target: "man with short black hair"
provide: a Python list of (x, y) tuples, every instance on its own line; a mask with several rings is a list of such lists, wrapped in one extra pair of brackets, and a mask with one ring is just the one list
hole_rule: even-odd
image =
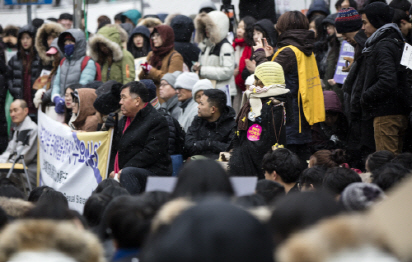
[(235, 134), (235, 130), (236, 124), (234, 119), (236, 115), (234, 109), (226, 105), (227, 98), (225, 93), (223, 91), (216, 89), (208, 89), (210, 90), (205, 90), (198, 105), (198, 114), (194, 119), (186, 134), (185, 145), (189, 156), (202, 155), (210, 158), (217, 159), (220, 152), (226, 151), (226, 150)]
[(122, 87), (120, 99), (121, 110), (124, 117), (120, 120), (118, 133), (116, 139), (115, 148), (117, 152), (114, 164), (114, 170), (110, 175), (111, 178), (119, 177), (120, 183), (132, 194), (137, 194), (144, 191), (148, 176), (168, 176), (172, 174), (172, 169), (171, 160), (168, 151), (168, 138), (169, 132), (167, 120), (157, 112), (149, 102), (149, 92), (143, 83), (134, 81), (127, 84)]
[(289, 150), (284, 148), (280, 148), (266, 154), (263, 159), (262, 163), (262, 167), (265, 173), (265, 179), (274, 181), (279, 183), (284, 186), (286, 194), (294, 192), (299, 192), (297, 183), (301, 172), (301, 164), (300, 160), (297, 155)]
[(59, 23), (67, 30), (72, 28), (73, 24), (73, 15), (72, 15), (68, 13), (63, 13), (59, 16), (58, 23)]

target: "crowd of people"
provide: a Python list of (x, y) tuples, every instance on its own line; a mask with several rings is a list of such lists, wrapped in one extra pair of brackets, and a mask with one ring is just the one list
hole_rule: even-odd
[[(363, 259), (378, 261), (411, 261), (412, 255), (393, 247), (393, 239), (387, 237), (376, 216), (391, 209), (396, 221), (408, 220), (401, 207), (386, 204), (410, 193), (412, 164), (412, 72), (400, 62), (406, 45), (412, 43), (412, 4), (406, 0), (394, 0), (388, 5), (385, 0), (337, 0), (333, 14), (323, 0), (314, 0), (307, 12), (291, 11), (276, 15), (272, 0), (240, 0), (240, 21), (217, 8), (212, 1), (204, 1), (195, 15), (189, 17), (179, 14), (142, 16), (135, 8), (118, 14), (112, 19), (105, 15), (99, 16), (97, 32), (88, 32), (83, 22), (81, 28), (72, 28), (73, 16), (66, 13), (46, 20), (34, 19), (32, 23), (20, 28), (10, 25), (1, 28), (0, 53), (0, 164), (25, 161), (29, 172), (27, 181), (16, 174), (0, 180), (0, 261), (149, 261), (345, 261)], [(82, 215), (70, 209), (66, 195), (48, 186), (37, 186), (37, 113), (39, 109), (74, 132), (114, 131), (107, 177), (97, 187), (85, 203)], [(172, 192), (155, 191), (146, 192), (148, 177), (166, 177), (178, 176)], [(229, 177), (258, 178), (254, 194), (239, 196)], [(353, 47), (354, 57), (343, 57), (346, 65), (338, 70), (341, 49), (347, 43)], [(347, 73), (345, 80), (339, 84), (334, 76), (340, 70)], [(6, 98), (11, 95), (14, 100), (10, 105)], [(402, 243), (407, 247), (412, 241)]]

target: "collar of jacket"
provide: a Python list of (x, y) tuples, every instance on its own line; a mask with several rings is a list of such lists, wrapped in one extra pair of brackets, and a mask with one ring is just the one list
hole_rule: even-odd
[(371, 52), (375, 44), (377, 43), (384, 38), (385, 38), (393, 32), (397, 33), (398, 37), (403, 41), (405, 41), (403, 36), (400, 30), (397, 25), (393, 23), (388, 23), (390, 24), (386, 24), (378, 29), (366, 40), (365, 47), (362, 52), (362, 53), (366, 53)]

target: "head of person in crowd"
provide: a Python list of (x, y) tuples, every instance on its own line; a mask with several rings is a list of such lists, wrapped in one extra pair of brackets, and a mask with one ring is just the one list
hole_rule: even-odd
[(10, 113), (11, 120), (15, 125), (19, 125), (20, 124), (25, 120), (28, 115), (28, 111), (29, 112), (27, 104), (25, 100), (21, 99), (16, 99), (11, 103), (9, 111)]
[(151, 104), (155, 109), (159, 109), (160, 107), (160, 103), (157, 96), (156, 91), (156, 86), (153, 81), (154, 80), (148, 79), (143, 79), (139, 81), (144, 84), (148, 90), (149, 94), (149, 101)]
[(111, 24), (111, 20), (108, 16), (104, 15), (102, 15), (98, 17), (97, 22), (98, 26), (97, 29), (98, 30), (102, 27), (108, 24)]
[(289, 11), (280, 16), (276, 25), (276, 30), (278, 33), (280, 35), (285, 32), (289, 30), (302, 29), (309, 30), (309, 22), (307, 18), (301, 12), (297, 11)]
[(326, 39), (327, 33), (326, 28), (325, 28), (323, 23), (322, 23), (325, 18), (324, 16), (319, 15), (314, 17), (313, 18), (309, 24), (309, 30), (313, 31), (315, 34), (315, 40), (318, 41), (322, 41)]
[(318, 192), (303, 192), (299, 194), (293, 194), (287, 195), (275, 203), (275, 208), (269, 221), (269, 226), (273, 235), (275, 246), (277, 246), (289, 238), (293, 234), (298, 232), (315, 224), (321, 220), (337, 215), (341, 211), (338, 205), (331, 195), (323, 191)]
[(268, 205), (273, 203), (282, 197), (285, 196), (285, 191), (284, 187), (280, 184), (274, 181), (263, 179), (257, 182), (255, 189), (256, 194), (263, 196), (263, 197)]
[(342, 167), (334, 167), (328, 169), (325, 174), (323, 182), (323, 188), (336, 196), (337, 199), (339, 199), (344, 189), (350, 184), (358, 182), (362, 182), (361, 178), (356, 172), (351, 169)]
[(337, 150), (320, 150), (316, 152), (310, 157), (308, 167), (310, 168), (316, 166), (322, 166), (326, 168), (338, 167), (339, 166), (346, 162), (346, 158), (344, 150), (340, 149), (335, 149)]
[[(292, 190), (291, 189), (296, 187), (301, 171), (301, 166), (300, 159), (293, 153), (289, 150), (284, 148), (280, 148), (266, 154), (262, 161), (262, 167), (265, 173), (265, 179), (274, 181), (279, 183), (284, 186), (286, 194), (287, 193)], [(296, 191), (295, 189), (291, 191)]]
[(234, 198), (232, 202), (234, 204), (245, 209), (251, 209), (260, 207), (268, 205), (265, 199), (262, 195), (258, 194), (251, 194), (249, 195), (245, 195)]
[(38, 205), (45, 204), (49, 205), (53, 207), (58, 206), (62, 206), (68, 208), (68, 201), (66, 197), (61, 192), (54, 190), (45, 190), (40, 196), (37, 203)]
[[(69, 30), (71, 31), (66, 31), (62, 33), (59, 37), (58, 41), (58, 45), (60, 49), (66, 58), (70, 59), (75, 57), (76, 49), (78, 50), (84, 48), (84, 52), (82, 52), (83, 54), (86, 50), (86, 45), (85, 37), (83, 40), (83, 35), (82, 36), (81, 40), (73, 35), (73, 34), (77, 32), (75, 31)], [(76, 39), (81, 41), (81, 43), (76, 44)], [(79, 30), (82, 34), (85, 34), (84, 33)], [(78, 29), (73, 29), (76, 30)]]
[(322, 22), (322, 23), (326, 29), (328, 37), (329, 38), (335, 35), (336, 35), (335, 22), (335, 20), (338, 14), (336, 13), (335, 13), (327, 16)]
[(412, 153), (408, 152), (405, 152), (398, 155), (390, 161), (393, 163), (396, 163), (401, 165), (406, 168), (412, 171)]
[(148, 28), (150, 32), (150, 34), (152, 34), (154, 30), (154, 28), (160, 25), (162, 25), (162, 21), (158, 18), (157, 17), (153, 17), (149, 16), (151, 17), (146, 17), (140, 20), (140, 23), (139, 21), (138, 26), (144, 26)]
[(256, 23), (256, 19), (250, 16), (244, 16), (240, 21), (236, 30), (236, 38), (238, 39), (242, 39), (245, 41), (241, 42), (249, 46), (253, 46), (254, 44), (253, 38), (254, 28), (254, 24)]
[(94, 193), (100, 193), (106, 188), (112, 186), (117, 187), (121, 187), (120, 183), (114, 179), (108, 178), (101, 181), (93, 192)]
[(309, 9), (306, 15), (309, 21), (312, 17), (318, 15), (328, 16), (330, 13), (330, 11), (325, 1), (321, 0), (314, 0), (309, 7)]
[[(30, 25), (26, 25), (19, 30), (18, 35), (18, 43), (17, 41), (18, 49), (18, 56), (23, 62), (23, 64), (27, 64), (30, 67), (32, 62), (35, 58), (36, 51), (34, 46), (35, 42), (35, 34), (36, 32), (34, 27)], [(29, 56), (26, 55), (29, 54)]]
[(4, 186), (0, 186), (0, 197), (3, 197), (20, 199), (24, 200), (25, 198), (25, 196), (23, 192), (15, 186), (11, 185), (2, 185)]
[[(254, 261), (268, 262), (273, 261), (273, 246), (269, 232), (260, 222), (245, 210), (223, 201), (213, 200), (205, 201), (182, 212), (172, 223), (169, 229), (153, 238), (147, 245), (147, 248), (143, 252), (143, 260), (148, 262), (179, 261), (197, 261), (201, 262), (212, 261), (221, 262), (231, 260), (239, 262)], [(207, 246), (203, 243), (209, 243)]]
[(71, 94), (73, 102), (72, 113), (72, 117), (68, 125), (74, 130), (78, 130), (90, 132), (97, 130), (98, 121), (95, 117), (96, 112), (97, 112), (93, 105), (97, 97), (95, 90), (96, 89), (88, 88), (75, 89)]
[(270, 46), (275, 46), (276, 44), (276, 30), (274, 29), (274, 25), (272, 21), (268, 19), (264, 19), (257, 21), (253, 26), (253, 41), (255, 45), (257, 42), (263, 38), (265, 38)]
[(210, 122), (216, 122), (224, 112), (226, 109), (227, 98), (225, 93), (218, 89), (209, 89), (204, 91), (203, 95), (201, 96), (200, 101), (198, 105), (198, 116)]
[(323, 166), (313, 166), (315, 167), (308, 168), (303, 171), (299, 179), (299, 183), (300, 191), (317, 191), (322, 189), (323, 187), (323, 181), (327, 168)]
[(18, 35), (19, 27), (13, 26), (14, 25), (9, 25), (4, 28), (2, 35), (3, 36), (2, 39), (7, 48), (16, 48), (18, 45)]
[(127, 45), (127, 50), (132, 53), (135, 59), (136, 58), (145, 57), (151, 51), (150, 42), (150, 31), (144, 26), (139, 26), (135, 28), (134, 28), (129, 38)]
[(199, 14), (203, 12), (208, 13), (214, 11), (216, 11), (217, 10), (215, 5), (213, 1), (209, 0), (206, 0), (202, 1), (199, 8), (199, 12), (198, 12)]
[(183, 73), (180, 71), (176, 71), (172, 73), (167, 73), (162, 77), (159, 88), (159, 97), (164, 100), (167, 101), (177, 95), (175, 85), (177, 77)]
[(373, 183), (379, 186), (382, 190), (386, 192), (401, 182), (406, 178), (411, 176), (411, 171), (400, 164), (392, 163), (388, 163), (377, 169), (372, 172), (372, 183)]
[(412, 5), (411, 4), (408, 0), (392, 0), (389, 4), (390, 7), (394, 9), (398, 9), (403, 11), (403, 12), (409, 16), (410, 15), (409, 11)]
[(127, 117), (134, 118), (139, 111), (146, 106), (144, 105), (149, 102), (149, 93), (148, 89), (144, 85), (144, 84), (139, 82), (133, 81), (123, 86), (121, 90), (120, 99), (121, 111), (123, 115)]
[(37, 203), (37, 202), (42, 194), (47, 191), (53, 191), (54, 189), (48, 186), (41, 186), (33, 189), (30, 193), (28, 199), (28, 201), (33, 203)]
[(192, 35), (194, 31), (194, 24), (192, 19), (184, 15), (169, 15), (164, 23), (171, 26), (174, 32), (175, 36), (175, 42), (190, 42), (192, 39)]
[(335, 91), (328, 91), (326, 90), (322, 93), (324, 94), (325, 112), (325, 120), (324, 122), (327, 126), (332, 127), (336, 125), (334, 124), (339, 124), (338, 122), (342, 121), (346, 121), (346, 119), (341, 119), (345, 116), (343, 116), (342, 107), (341, 103)]
[(184, 102), (192, 98), (192, 90), (195, 85), (199, 80), (199, 78), (197, 74), (192, 72), (184, 72), (181, 74), (176, 78), (175, 87), (178, 99), (180, 102)]
[(92, 228), (97, 226), (100, 224), (101, 218), (105, 209), (109, 203), (112, 199), (112, 197), (106, 194), (100, 193), (96, 193), (98, 194), (92, 194), (87, 200), (84, 206), (83, 215), (85, 218), (89, 227)]
[(368, 172), (372, 172), (377, 169), (390, 162), (395, 156), (392, 152), (385, 150), (381, 150), (383, 151), (378, 151), (369, 155), (366, 160), (365, 167), (366, 171)]
[(58, 23), (61, 24), (67, 31), (67, 29), (71, 29), (73, 25), (73, 15), (72, 15), (68, 13), (63, 13), (59, 16)]
[[(209, 13), (202, 13), (198, 14), (195, 20), (195, 26), (196, 30), (195, 43), (201, 43), (203, 42), (208, 45), (212, 44), (216, 45), (226, 38), (229, 31), (229, 20), (227, 16), (223, 12), (219, 11), (213, 11)], [(208, 42), (204, 42), (207, 38)]]
[(102, 117), (111, 114), (109, 113), (117, 112), (120, 108), (119, 100), (120, 96), (120, 91), (123, 85), (115, 80), (109, 80), (100, 86), (96, 91), (97, 97), (92, 106), (97, 110), (99, 117)]
[(403, 36), (405, 37), (409, 35), (411, 30), (412, 30), (412, 23), (410, 22), (409, 15), (405, 13), (406, 12), (400, 9), (395, 9), (394, 12), (394, 14), (392, 22), (398, 25), (398, 26), (401, 31)]
[(179, 173), (177, 182), (172, 193), (172, 198), (183, 197), (191, 197), (193, 198), (211, 194), (230, 196), (234, 195), (234, 191), (228, 176), (222, 167), (216, 162), (212, 160), (195, 160), (185, 164), (181, 171)]
[(341, 201), (346, 210), (351, 211), (363, 211), (368, 209), (376, 203), (384, 199), (385, 195), (382, 189), (378, 186), (374, 184), (370, 183), (352, 183), (343, 190), (341, 197)]
[(56, 22), (57, 24), (58, 20), (58, 19), (54, 17), (49, 17), (45, 20), (47, 21)]
[(214, 88), (212, 83), (210, 80), (206, 79), (202, 79), (198, 81), (197, 81), (195, 85), (193, 86), (192, 93), (193, 99), (198, 103), (200, 103), (200, 100), (205, 90), (213, 89)]
[(141, 14), (138, 10), (134, 9), (132, 9), (127, 11), (123, 13), (122, 12), (121, 18), (121, 22), (124, 23), (129, 23), (133, 25), (134, 28), (138, 23), (139, 19), (141, 18)]
[(112, 198), (113, 198), (124, 195), (130, 195), (130, 194), (125, 188), (118, 186), (109, 186), (102, 190), (101, 194), (104, 194), (110, 196)]
[(80, 84), (72, 84), (74, 85), (67, 86), (65, 89), (65, 123), (68, 123), (72, 115), (73, 101), (72, 95), (71, 94), (76, 90), (80, 88), (84, 88), (84, 86)]
[(117, 24), (121, 24), (122, 22), (122, 14), (125, 12), (119, 12), (121, 13), (117, 13), (114, 17), (114, 23)]
[(362, 19), (359, 13), (354, 8), (350, 7), (351, 8), (346, 8), (339, 11), (337, 16), (335, 20), (335, 26), (338, 33), (342, 34), (343, 39), (350, 43), (353, 46), (357, 45), (356, 44), (355, 36), (362, 27)]
[(394, 10), (385, 3), (381, 2), (373, 2), (363, 8), (360, 12), (362, 16), (362, 20), (363, 24), (362, 28), (368, 38), (380, 28), (386, 24), (391, 23), (394, 15)]
[(339, 0), (335, 3), (335, 7), (338, 12), (343, 9), (346, 8), (353, 7), (351, 8), (357, 9), (357, 4), (355, 0)]
[[(51, 23), (46, 23), (41, 26), (37, 31), (35, 43), (35, 47), (44, 65), (47, 65), (53, 61), (54, 55), (60, 51), (54, 47), (51, 51), (51, 45), (54, 40), (65, 30), (63, 26), (57, 23), (49, 22)], [(57, 44), (57, 39), (56, 42)]]

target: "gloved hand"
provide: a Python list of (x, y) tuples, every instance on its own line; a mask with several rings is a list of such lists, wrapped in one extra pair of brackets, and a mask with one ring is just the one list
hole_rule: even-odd
[(145, 74), (148, 74), (152, 68), (152, 66), (146, 62), (147, 63), (141, 64), (141, 66)]
[(59, 114), (63, 114), (65, 110), (65, 103), (64, 99), (59, 96), (56, 96), (53, 100), (53, 101), (55, 104), (55, 112)]
[(117, 124), (117, 114), (115, 113), (110, 113), (107, 118), (106, 122), (105, 123), (106, 128), (108, 129), (112, 127), (115, 127)]

